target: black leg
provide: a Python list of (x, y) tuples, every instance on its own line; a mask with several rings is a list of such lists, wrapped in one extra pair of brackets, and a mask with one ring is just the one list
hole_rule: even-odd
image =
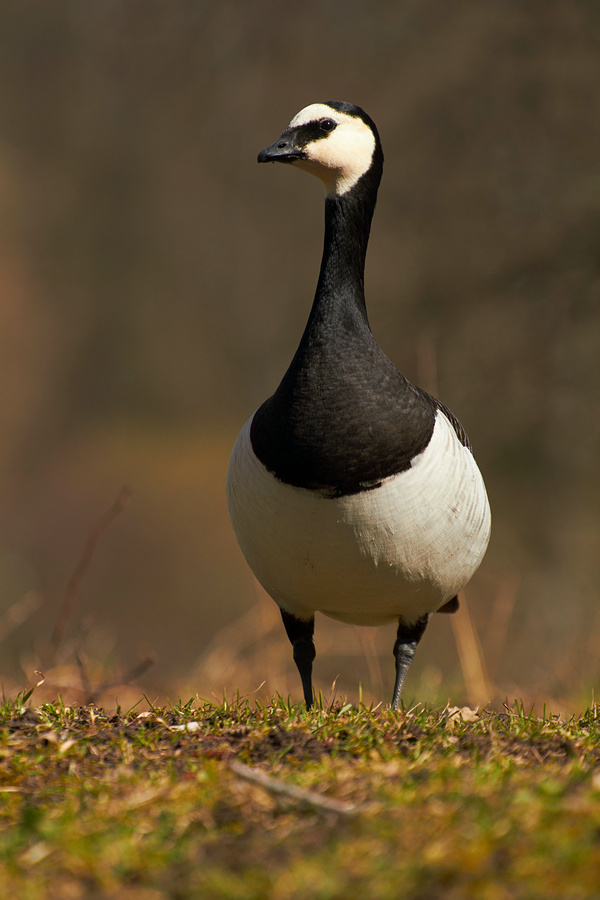
[(293, 648), (293, 657), (300, 675), (307, 709), (310, 709), (313, 703), (312, 676), (312, 666), (316, 653), (313, 639), (314, 629), (314, 617), (306, 621), (299, 619), (283, 610), (281, 610), (282, 619), (289, 639)]
[(396, 663), (396, 675), (392, 706), (394, 710), (398, 708), (407, 672), (414, 657), (418, 643), (422, 637), (428, 623), (429, 617), (425, 615), (412, 625), (408, 625), (400, 619), (398, 628), (397, 637), (394, 647), (394, 655)]

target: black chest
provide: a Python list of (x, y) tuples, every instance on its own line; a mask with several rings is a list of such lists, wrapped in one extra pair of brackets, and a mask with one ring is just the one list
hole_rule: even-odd
[(252, 423), (251, 438), (254, 451), (263, 464), (281, 480), (295, 486), (322, 491), (340, 496), (375, 487), (385, 478), (409, 468), (414, 457), (425, 449), (431, 437), (436, 413), (435, 401), (410, 383), (400, 374), (378, 346), (367, 327), (342, 327), (338, 321), (336, 330), (321, 326), (316, 334), (305, 336), (292, 363), (275, 394), (258, 409)]

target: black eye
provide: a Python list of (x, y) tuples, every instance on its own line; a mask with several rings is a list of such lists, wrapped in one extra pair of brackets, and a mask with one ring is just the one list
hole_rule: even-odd
[(334, 120), (327, 118), (320, 120), (320, 126), (321, 130), (327, 133), (331, 132), (336, 128), (337, 124)]

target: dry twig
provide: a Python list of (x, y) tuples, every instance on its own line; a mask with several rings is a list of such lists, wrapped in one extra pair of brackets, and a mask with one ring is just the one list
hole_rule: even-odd
[(128, 685), (147, 671), (154, 664), (155, 660), (152, 656), (147, 656), (137, 663), (121, 677), (106, 681), (102, 683), (92, 690), (88, 682), (88, 691), (86, 703), (89, 704), (95, 703), (100, 696), (106, 691), (119, 686)]
[(86, 543), (79, 561), (72, 573), (67, 584), (61, 610), (56, 621), (51, 639), (48, 664), (52, 664), (61, 645), (69, 623), (73, 615), (78, 599), (80, 585), (92, 561), (98, 540), (111, 523), (128, 505), (131, 495), (130, 488), (124, 487), (114, 503), (97, 521), (90, 529)]
[(487, 672), (484, 659), (475, 624), (470, 615), (464, 592), (461, 592), (461, 602), (459, 610), (451, 617), (452, 625), (469, 704), (473, 708), (483, 707), (490, 699), (493, 693)]
[(231, 771), (239, 777), (261, 787), (269, 793), (290, 798), (303, 806), (325, 812), (332, 812), (339, 815), (354, 816), (366, 811), (366, 806), (352, 804), (331, 798), (310, 790), (286, 783), (255, 768), (247, 766), (236, 760), (231, 760), (228, 765)]

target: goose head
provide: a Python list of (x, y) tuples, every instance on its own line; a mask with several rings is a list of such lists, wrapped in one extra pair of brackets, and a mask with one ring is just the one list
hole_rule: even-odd
[(298, 113), (275, 142), (258, 154), (258, 162), (282, 162), (316, 175), (323, 183), (328, 197), (341, 197), (353, 189), (360, 179), (370, 172), (376, 173), (378, 185), (383, 163), (383, 155), (376, 126), (370, 118), (360, 107), (339, 100), (310, 104)]

